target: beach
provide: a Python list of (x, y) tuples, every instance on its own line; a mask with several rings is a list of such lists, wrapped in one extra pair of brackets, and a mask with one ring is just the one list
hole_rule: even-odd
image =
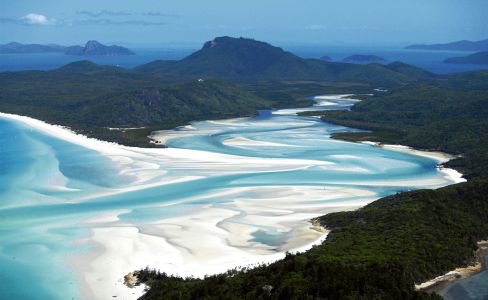
[(438, 293), (446, 289), (450, 285), (473, 276), (485, 270), (486, 270), (486, 261), (485, 257), (488, 250), (488, 241), (477, 241), (478, 247), (474, 254), (475, 258), (475, 263), (472, 265), (457, 268), (442, 275), (428, 281), (419, 284), (415, 286), (415, 289), (424, 291), (430, 293)]
[[(156, 134), (152, 138), (168, 143), (169, 148), (134, 148), (88, 138), (66, 128), (23, 116), (0, 113), (0, 118), (21, 123), (43, 134), (95, 151), (112, 162), (118, 176), (129, 178), (125, 184), (102, 189), (70, 202), (85, 209), (87, 214), (72, 219), (76, 226), (87, 229), (88, 233), (72, 242), (91, 250), (69, 255), (67, 262), (74, 271), (85, 296), (96, 299), (136, 299), (142, 295), (143, 287), (129, 289), (124, 283), (124, 275), (146, 267), (157, 269), (173, 275), (201, 277), (224, 272), (232, 268), (253, 266), (282, 259), (286, 252), (304, 251), (325, 240), (328, 231), (318, 231), (309, 220), (331, 212), (357, 209), (389, 193), (416, 188), (434, 188), (463, 181), (461, 174), (449, 169), (436, 170), (434, 166), (450, 159), (449, 155), (415, 150), (401, 146), (384, 146), (382, 150), (372, 146), (331, 140), (324, 132), (328, 129), (319, 120), (294, 116), (295, 111), (278, 112), (269, 119), (244, 118), (193, 123), (177, 131)], [(330, 97), (321, 99), (321, 106), (337, 105), (343, 96)], [(59, 187), (69, 194), (69, 187), (60, 182)], [(290, 137), (277, 136), (277, 132)]]

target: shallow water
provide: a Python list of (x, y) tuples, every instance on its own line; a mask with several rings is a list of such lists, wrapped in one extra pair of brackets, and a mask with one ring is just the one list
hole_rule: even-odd
[[(237, 265), (262, 261), (272, 256), (311, 243), (322, 235), (309, 229), (308, 219), (329, 212), (357, 208), (386, 195), (419, 188), (435, 188), (452, 183), (451, 179), (435, 168), (438, 162), (428, 158), (366, 145), (329, 139), (332, 132), (353, 130), (322, 122), (318, 118), (295, 116), (296, 110), (263, 111), (258, 117), (196, 122), (188, 126), (156, 133), (156, 137), (163, 137), (170, 149), (144, 150), (125, 148), (131, 155), (105, 155), (42, 133), (19, 122), (0, 120), (0, 281), (0, 294), (8, 299), (67, 299), (83, 297), (89, 288), (92, 297), (104, 299), (113, 295), (124, 296), (120, 278), (129, 271), (151, 265), (173, 273), (201, 276), (206, 273), (216, 273)], [(355, 102), (332, 97), (317, 98), (319, 105), (305, 110), (348, 108)], [(118, 241), (115, 250), (111, 252), (110, 241)], [(137, 231), (126, 236), (131, 228)], [(154, 242), (148, 247), (147, 238)]]
[[(439, 293), (445, 300), (484, 300), (488, 299), (488, 270), (485, 270), (473, 276), (454, 283), (448, 285), (442, 289)], [(488, 251), (485, 254), (485, 260), (488, 261)]]

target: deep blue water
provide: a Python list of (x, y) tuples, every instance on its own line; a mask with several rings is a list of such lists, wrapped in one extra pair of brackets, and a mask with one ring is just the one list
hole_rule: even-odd
[(122, 56), (113, 56), (109, 57), (101, 56), (92, 56), (88, 57), (67, 55), (60, 53), (17, 54), (0, 54), (0, 71), (42, 70), (49, 70), (57, 68), (69, 63), (82, 60), (89, 60), (102, 65), (112, 65), (127, 68), (132, 68), (158, 59), (169, 60), (179, 60), (195, 51), (196, 49), (184, 48), (180, 49), (162, 48), (160, 49), (134, 49), (136, 55)]
[(384, 58), (389, 62), (399, 61), (419, 67), (434, 73), (442, 74), (462, 72), (476, 70), (484, 70), (488, 69), (488, 65), (452, 64), (447, 64), (443, 62), (446, 58), (464, 56), (471, 54), (473, 52), (451, 51), (442, 51), (416, 50), (404, 49), (400, 47), (374, 47), (332, 46), (328, 47), (324, 46), (311, 47), (299, 46), (290, 47), (290, 51), (306, 58), (319, 58), (322, 56), (329, 56), (334, 61), (342, 61), (345, 57), (356, 54), (365, 55), (376, 55)]
[[(420, 67), (432, 72), (442, 74), (446, 73), (459, 72), (482, 69), (488, 69), (488, 65), (474, 65), (444, 64), (443, 60), (450, 57), (463, 56), (470, 54), (469, 52), (443, 51), (409, 50), (392, 47), (354, 47), (350, 46), (346, 47), (330, 46), (292, 46), (283, 48), (305, 58), (318, 58), (325, 55), (329, 56), (335, 61), (339, 61), (348, 56), (356, 54), (368, 54), (381, 56), (391, 62), (396, 61), (400, 61)], [(177, 60), (181, 59), (197, 50), (198, 46), (194, 48), (175, 48), (133, 49), (137, 55), (128, 56), (106, 57), (87, 57), (71, 56), (60, 53), (30, 54), (0, 54), (0, 71), (41, 70), (48, 70), (60, 67), (68, 63), (86, 59), (102, 65), (115, 65), (127, 68), (132, 68), (158, 59), (167, 60)]]

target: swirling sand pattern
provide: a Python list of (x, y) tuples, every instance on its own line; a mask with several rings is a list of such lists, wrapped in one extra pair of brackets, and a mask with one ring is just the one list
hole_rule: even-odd
[[(355, 209), (383, 196), (411, 189), (440, 187), (459, 180), (435, 166), (447, 158), (429, 153), (414, 153), (407, 149), (389, 149), (330, 139), (330, 133), (353, 130), (323, 122), (314, 117), (298, 117), (295, 110), (263, 111), (258, 117), (198, 122), (173, 130), (156, 132), (153, 137), (167, 144), (168, 149), (150, 149), (132, 148), (89, 139), (62, 128), (24, 117), (2, 114), (0, 121), (0, 231), (1, 235), (0, 272), (5, 287), (0, 292), (9, 298), (37, 299), (99, 298), (136, 299), (142, 289), (128, 290), (121, 281), (124, 274), (149, 265), (170, 273), (198, 276), (222, 272), (233, 267), (272, 261), (283, 257), (285, 251), (306, 249), (325, 238), (326, 234), (311, 229), (310, 219), (329, 212)], [(316, 97), (317, 105), (302, 110), (347, 109), (356, 101), (334, 96)]]

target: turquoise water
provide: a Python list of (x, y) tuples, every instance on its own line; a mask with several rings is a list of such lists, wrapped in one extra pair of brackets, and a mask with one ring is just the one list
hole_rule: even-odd
[[(0, 119), (0, 282), (0, 294), (3, 299), (70, 299), (80, 294), (72, 270), (66, 265), (66, 257), (71, 253), (84, 250), (70, 244), (74, 237), (86, 234), (84, 229), (76, 227), (71, 220), (62, 216), (56, 220), (38, 221), (35, 216), (37, 210), (57, 203), (69, 203), (77, 198), (111, 186), (116, 182), (123, 182), (124, 178), (118, 177), (116, 172), (109, 171), (112, 167), (109, 160), (95, 152), (39, 133), (21, 124)], [(64, 192), (56, 187), (63, 186), (77, 191)], [(17, 209), (22, 209), (21, 215), (9, 214), (8, 212)], [(92, 176), (104, 172), (108, 177)]]
[[(118, 161), (94, 151), (44, 134), (18, 122), (0, 119), (0, 282), (0, 295), (6, 299), (79, 299), (83, 292), (80, 276), (73, 268), (70, 259), (93, 250), (88, 243), (78, 244), (79, 239), (89, 239), (91, 229), (106, 226), (101, 219), (98, 224), (88, 225), (84, 221), (112, 212), (117, 212), (119, 220), (107, 223), (130, 225), (139, 228), (145, 228), (158, 221), (177, 216), (190, 216), (205, 207), (232, 209), (239, 212), (225, 221), (246, 226), (248, 215), (266, 217), (271, 212), (256, 212), (242, 206), (232, 206), (235, 200), (248, 201), (262, 197), (261, 188), (271, 189), (274, 193), (292, 187), (299, 189), (324, 189), (324, 197), (296, 199), (292, 208), (276, 202), (275, 207), (315, 215), (327, 212), (326, 207), (356, 207), (380, 197), (402, 191), (420, 188), (433, 188), (449, 184), (449, 180), (435, 168), (437, 163), (432, 159), (360, 144), (350, 143), (329, 139), (332, 132), (353, 130), (321, 122), (318, 118), (296, 116), (290, 110), (278, 111), (263, 111), (258, 117), (215, 121), (196, 122), (189, 126), (159, 133), (170, 138), (166, 143), (172, 148), (201, 150), (190, 154), (196, 156), (212, 153), (217, 159), (194, 157), (166, 157), (164, 150), (151, 156), (141, 156), (140, 161), (157, 163), (158, 180), (192, 175), (198, 176), (188, 181), (143, 187), (136, 191), (120, 191), (119, 189), (138, 185), (138, 172), (146, 167), (123, 165)], [(292, 235), (294, 231), (284, 231), (271, 223), (261, 224), (248, 224), (256, 228), (249, 241), (250, 245), (263, 244), (271, 251), (282, 251), (283, 246)], [(325, 105), (311, 109), (348, 108), (353, 102), (331, 98)], [(328, 189), (349, 191), (353, 189), (368, 192), (366, 196), (349, 192), (339, 198), (326, 197)], [(223, 191), (233, 191), (232, 196), (218, 193)], [(126, 172), (128, 168), (134, 168), (133, 172)], [(118, 190), (118, 194), (105, 194)], [(229, 163), (235, 160), (242, 164)], [(191, 218), (188, 223), (191, 229)]]

